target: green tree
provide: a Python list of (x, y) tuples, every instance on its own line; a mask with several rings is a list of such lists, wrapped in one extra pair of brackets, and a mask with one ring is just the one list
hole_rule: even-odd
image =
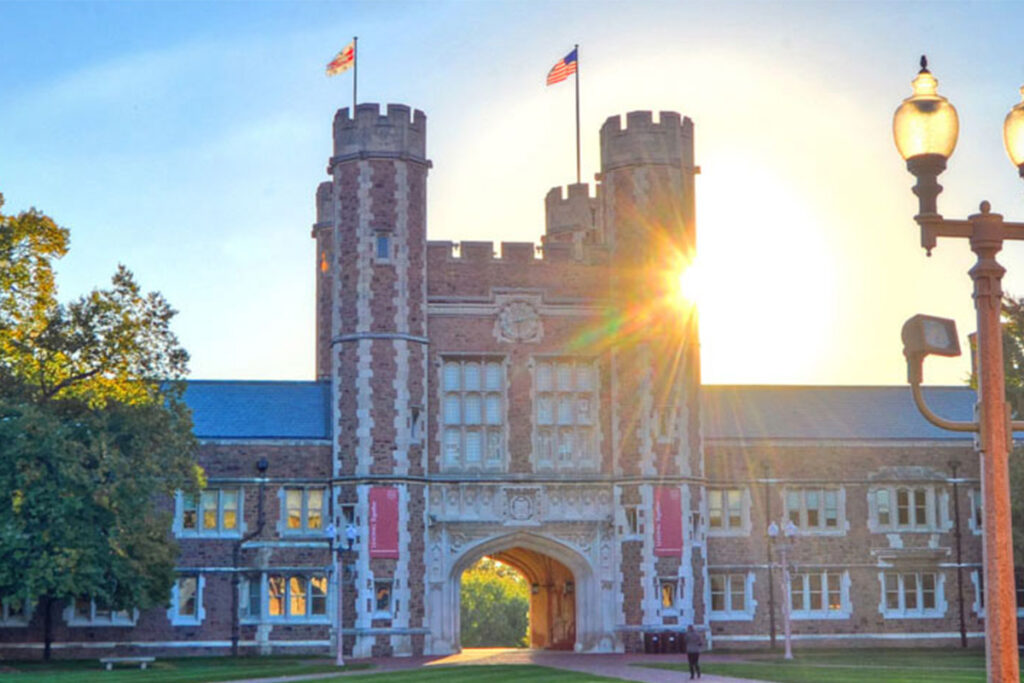
[[(1002, 306), (1002, 334), (1006, 399), (1015, 420), (1024, 419), (1024, 300), (1004, 295)], [(1011, 490), (1011, 507), (1014, 562), (1017, 567), (1024, 567), (1024, 448), (1014, 442), (1009, 459), (1009, 475)], [(972, 387), (977, 387), (977, 378), (972, 374), (970, 382)]]
[(485, 557), (463, 573), (461, 588), (461, 642), (464, 647), (526, 647), (530, 596), (526, 580), (515, 570), (508, 566)]
[(0, 503), (0, 596), (13, 606), (42, 613), (45, 633), (44, 657), (49, 659), (54, 608), (84, 597), (113, 609), (143, 609), (168, 603), (177, 548), (170, 537), (169, 497), (177, 490), (197, 491), (204, 478), (198, 465), (190, 413), (181, 397), (188, 356), (169, 327), (175, 312), (158, 293), (143, 294), (129, 270), (120, 265), (108, 289), (98, 289), (67, 304), (58, 302), (52, 263), (68, 252), (68, 231), (35, 209), (12, 216), (0, 215), (0, 487), (9, 494), (9, 504)]

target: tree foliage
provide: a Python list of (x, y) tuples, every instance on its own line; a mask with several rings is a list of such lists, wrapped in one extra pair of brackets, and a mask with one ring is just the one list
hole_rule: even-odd
[[(1024, 419), (1024, 300), (1006, 296), (1002, 305), (1002, 329), (1006, 398), (1015, 419)], [(1009, 460), (1009, 474), (1011, 490), (1011, 506), (1014, 558), (1015, 566), (1024, 567), (1024, 447), (1014, 444)], [(972, 385), (976, 387), (976, 378), (972, 378)]]
[(508, 566), (485, 557), (463, 573), (461, 588), (461, 642), (464, 647), (524, 647), (528, 645), (527, 636), (530, 594), (526, 580), (515, 570)]
[(49, 632), (51, 604), (87, 597), (115, 609), (143, 608), (167, 604), (177, 549), (169, 537), (170, 515), (167, 502), (176, 490), (196, 491), (203, 483), (203, 474), (196, 462), (191, 416), (180, 395), (188, 358), (169, 326), (175, 312), (158, 293), (143, 294), (130, 271), (120, 265), (107, 289), (98, 289), (67, 304), (58, 302), (53, 263), (68, 252), (68, 231), (35, 209), (12, 216), (0, 215), (0, 487), (9, 494), (9, 504), (0, 503), (0, 597), (41, 609)]

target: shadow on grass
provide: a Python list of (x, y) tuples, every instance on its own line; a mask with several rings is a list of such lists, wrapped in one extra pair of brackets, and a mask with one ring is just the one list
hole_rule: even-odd
[[(335, 672), (340, 669), (327, 659), (315, 659), (308, 656), (288, 656), (284, 657), (219, 657), (159, 658), (144, 671), (136, 665), (118, 667), (111, 671), (104, 671), (98, 659), (74, 660), (58, 660), (47, 663), (11, 661), (4, 662), (0, 679), (3, 683), (85, 683), (101, 680), (105, 683), (121, 683), (125, 681), (141, 681), (147, 683), (209, 683), (297, 675)], [(369, 663), (350, 664), (340, 670), (349, 671), (371, 668)]]
[[(795, 659), (787, 661), (779, 655), (755, 653), (735, 653), (726, 661), (714, 661), (713, 657), (702, 666), (704, 673), (782, 683), (870, 683), (964, 683), (986, 681), (985, 654), (980, 650), (851, 649), (839, 651), (817, 650), (798, 652)], [(686, 665), (653, 663), (641, 665), (656, 668), (686, 671)]]

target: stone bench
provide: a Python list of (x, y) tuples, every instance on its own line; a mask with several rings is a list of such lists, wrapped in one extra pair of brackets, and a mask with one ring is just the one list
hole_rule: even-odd
[(108, 671), (112, 670), (115, 664), (138, 664), (141, 670), (146, 670), (149, 664), (155, 662), (155, 657), (135, 656), (137, 657), (113, 657), (101, 658), (99, 661), (105, 668)]

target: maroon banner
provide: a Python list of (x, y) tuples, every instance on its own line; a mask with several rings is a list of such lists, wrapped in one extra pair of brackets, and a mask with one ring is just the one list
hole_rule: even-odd
[(655, 487), (654, 494), (654, 555), (659, 556), (680, 556), (682, 552), (682, 516), (680, 490), (675, 487)]
[(399, 555), (399, 536), (398, 532), (399, 516), (398, 490), (393, 487), (371, 487), (369, 491), (369, 557), (374, 558), (386, 558), (397, 559)]

